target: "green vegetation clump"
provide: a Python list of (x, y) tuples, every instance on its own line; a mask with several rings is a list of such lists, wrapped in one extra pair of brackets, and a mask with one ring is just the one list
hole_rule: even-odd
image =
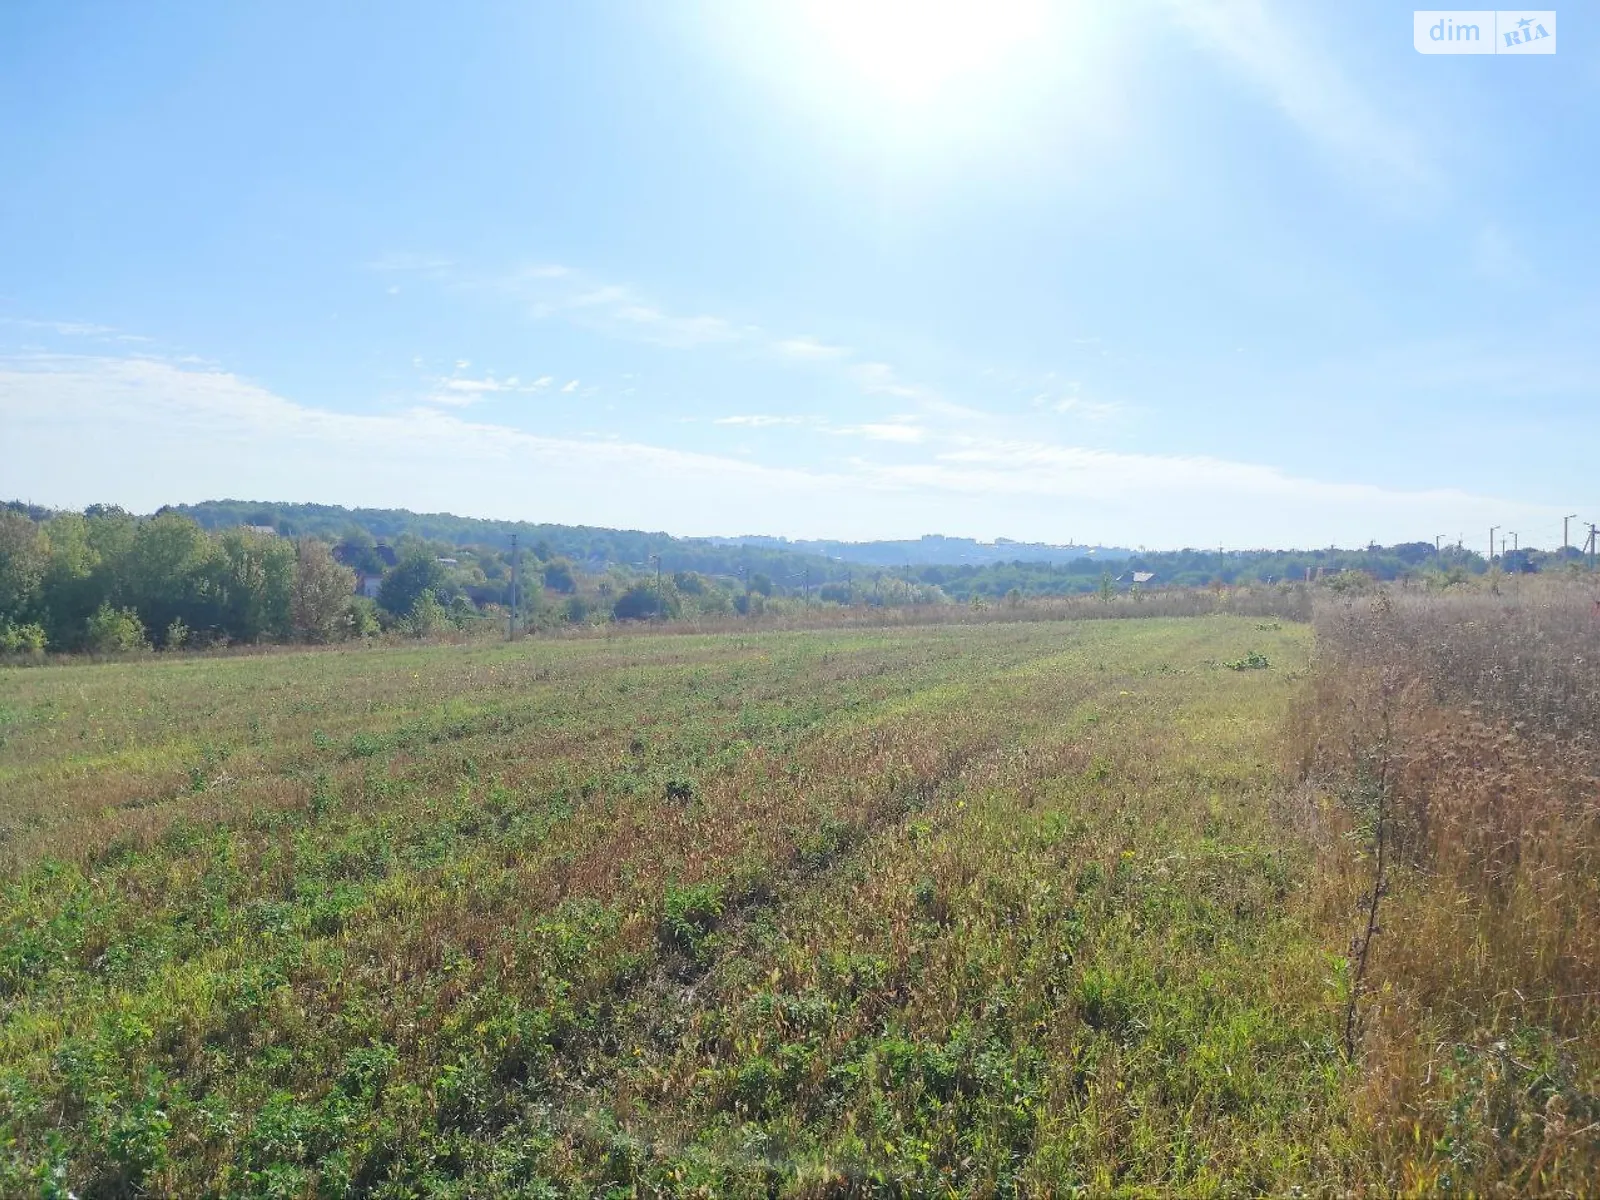
[(1270, 661), (1266, 656), (1252, 649), (1244, 656), (1234, 659), (1224, 661), (1223, 665), (1233, 671), (1262, 670), (1270, 668)]

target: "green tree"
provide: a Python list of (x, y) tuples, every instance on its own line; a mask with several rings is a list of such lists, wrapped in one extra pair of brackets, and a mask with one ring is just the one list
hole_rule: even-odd
[(63, 649), (77, 649), (83, 645), (87, 619), (101, 604), (110, 600), (117, 581), (113, 573), (102, 567), (102, 553), (96, 548), (97, 524), (104, 518), (91, 518), (79, 513), (62, 513), (50, 519), (43, 527), (47, 548), (47, 559), (39, 594), (39, 615), (51, 645)]
[(558, 558), (546, 564), (542, 572), (543, 586), (551, 591), (563, 594), (571, 594), (577, 591), (577, 583), (574, 576), (571, 563), (565, 559)]
[(379, 588), (377, 599), (378, 605), (393, 616), (401, 618), (408, 616), (423, 592), (436, 592), (444, 583), (445, 573), (435, 556), (425, 548), (413, 547), (399, 563), (384, 578)]
[[(103, 603), (132, 606), (147, 629), (166, 630), (174, 620), (182, 620), (190, 629), (211, 627), (218, 622), (209, 570), (214, 550), (210, 539), (192, 519), (171, 511), (134, 524), (125, 546), (109, 547), (100, 565), (106, 576)], [(120, 519), (99, 531), (121, 540), (125, 530)]]
[(663, 597), (659, 611), (656, 583), (641, 581), (630, 586), (620, 595), (613, 606), (613, 615), (618, 619), (644, 619), (662, 615), (676, 615), (677, 606), (675, 597), (669, 593)]
[(48, 543), (39, 525), (23, 513), (0, 509), (0, 619), (8, 618), (19, 619), (34, 608), (48, 561)]
[(384, 562), (377, 552), (375, 539), (367, 530), (355, 525), (349, 525), (345, 530), (337, 543), (336, 552), (339, 560), (354, 570), (367, 574), (382, 574)]
[(333, 640), (343, 632), (348, 599), (353, 592), (355, 576), (353, 571), (335, 560), (327, 544), (316, 538), (302, 537), (295, 544), (296, 563), (291, 602), (291, 618), (295, 637), (311, 641), (324, 642)]
[(270, 639), (287, 640), (292, 634), (297, 555), (295, 543), (286, 538), (237, 528), (223, 532), (217, 539), (213, 578), (222, 610), (222, 626), (231, 638), (248, 642)]

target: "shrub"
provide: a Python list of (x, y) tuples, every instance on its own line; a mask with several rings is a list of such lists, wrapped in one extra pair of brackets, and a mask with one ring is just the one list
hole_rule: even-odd
[(1242, 658), (1225, 661), (1223, 665), (1229, 669), (1236, 671), (1255, 670), (1262, 670), (1270, 668), (1270, 662), (1266, 656), (1253, 650)]
[(349, 637), (363, 638), (377, 635), (382, 629), (378, 608), (374, 600), (367, 596), (350, 596), (346, 602), (344, 614), (344, 626)]
[(449, 622), (449, 612), (439, 603), (432, 589), (424, 589), (417, 597), (403, 623), (407, 632), (419, 638), (435, 635)]
[(15, 624), (5, 620), (0, 620), (0, 653), (40, 653), (45, 649), (47, 640), (44, 628), (37, 623)]
[(676, 616), (676, 599), (668, 592), (659, 602), (655, 583), (638, 582), (628, 587), (613, 605), (613, 615), (620, 620), (632, 620), (645, 619), (657, 616)]
[(88, 618), (86, 632), (86, 646), (94, 653), (120, 653), (149, 649), (149, 643), (144, 626), (133, 608), (113, 609), (109, 604), (103, 604)]
[(448, 620), (458, 628), (469, 629), (485, 620), (484, 616), (466, 595), (458, 595), (452, 600), (447, 612)]

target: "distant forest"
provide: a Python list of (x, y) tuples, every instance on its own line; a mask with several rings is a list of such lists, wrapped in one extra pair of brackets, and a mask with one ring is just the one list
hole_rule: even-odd
[[(818, 586), (892, 578), (939, 588), (949, 599), (1001, 598), (1015, 590), (1023, 596), (1078, 594), (1099, 590), (1108, 571), (1117, 586), (1132, 586), (1134, 573), (1152, 575), (1145, 587), (1287, 582), (1345, 571), (1359, 571), (1383, 581), (1430, 571), (1480, 574), (1490, 565), (1482, 555), (1468, 549), (1417, 542), (1354, 549), (1137, 551), (1115, 547), (1058, 546), (997, 540), (993, 544), (932, 534), (916, 540), (861, 542), (791, 540), (759, 536), (680, 538), (665, 533), (490, 520), (389, 509), (348, 509), (338, 506), (217, 501), (176, 508), (210, 529), (246, 524), (269, 525), (286, 535), (309, 533), (335, 538), (357, 526), (381, 541), (409, 536), (460, 547), (477, 546), (508, 550), (512, 533), (542, 558), (563, 557), (588, 570), (653, 567), (650, 556), (659, 555), (664, 570), (746, 580), (759, 573), (772, 581), (778, 595)], [(1558, 564), (1562, 553), (1517, 549), (1495, 559), (1508, 572), (1533, 572)]]
[[(1482, 555), (1421, 542), (1354, 550), (1085, 552), (1066, 560), (969, 561), (1005, 545), (1024, 551), (1066, 549), (933, 536), (911, 543), (791, 543), (778, 539), (687, 539), (668, 534), (321, 505), (219, 501), (165, 508), (147, 517), (100, 504), (80, 512), (58, 512), (14, 502), (0, 506), (0, 651), (84, 650), (100, 652), (257, 642), (330, 641), (388, 630), (419, 634), (509, 619), (511, 607), (525, 628), (617, 620), (792, 612), (809, 605), (881, 605), (1012, 602), (1031, 597), (1178, 587), (1286, 584), (1328, 578), (1423, 578), (1445, 583), (1490, 569)], [(1515, 550), (1496, 558), (1496, 568), (1533, 573), (1580, 559), (1577, 551)], [(867, 561), (845, 561), (801, 547), (844, 549)], [(876, 566), (869, 560), (903, 557), (903, 562)], [(944, 551), (957, 561), (928, 561)]]
[(270, 526), (283, 536), (312, 535), (334, 541), (356, 527), (377, 540), (396, 544), (403, 536), (459, 548), (476, 547), (509, 552), (515, 534), (522, 549), (544, 559), (559, 557), (600, 571), (612, 566), (654, 568), (651, 556), (660, 556), (662, 569), (736, 577), (761, 573), (777, 581), (795, 575), (797, 588), (808, 571), (812, 585), (848, 578), (850, 566), (818, 554), (771, 547), (720, 545), (709, 540), (678, 538), (665, 533), (461, 517), (450, 514), (420, 514), (401, 509), (351, 509), (331, 505), (251, 502), (224, 500), (174, 506), (170, 510), (192, 517), (202, 528), (216, 530), (245, 525)]

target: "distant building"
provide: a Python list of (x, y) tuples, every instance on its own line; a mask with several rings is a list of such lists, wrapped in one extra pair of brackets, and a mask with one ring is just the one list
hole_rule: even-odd
[(1157, 578), (1156, 573), (1148, 571), (1131, 571), (1118, 577), (1117, 582), (1129, 584), (1133, 586), (1145, 586), (1153, 584)]
[(458, 564), (458, 560), (452, 557), (438, 557), (437, 562), (441, 565), (449, 567), (456, 567)]
[(273, 525), (251, 524), (247, 524), (242, 527), (248, 531), (261, 535), (274, 537), (278, 536), (278, 531)]
[(382, 575), (377, 573), (357, 572), (355, 578), (354, 594), (376, 599), (382, 580)]

